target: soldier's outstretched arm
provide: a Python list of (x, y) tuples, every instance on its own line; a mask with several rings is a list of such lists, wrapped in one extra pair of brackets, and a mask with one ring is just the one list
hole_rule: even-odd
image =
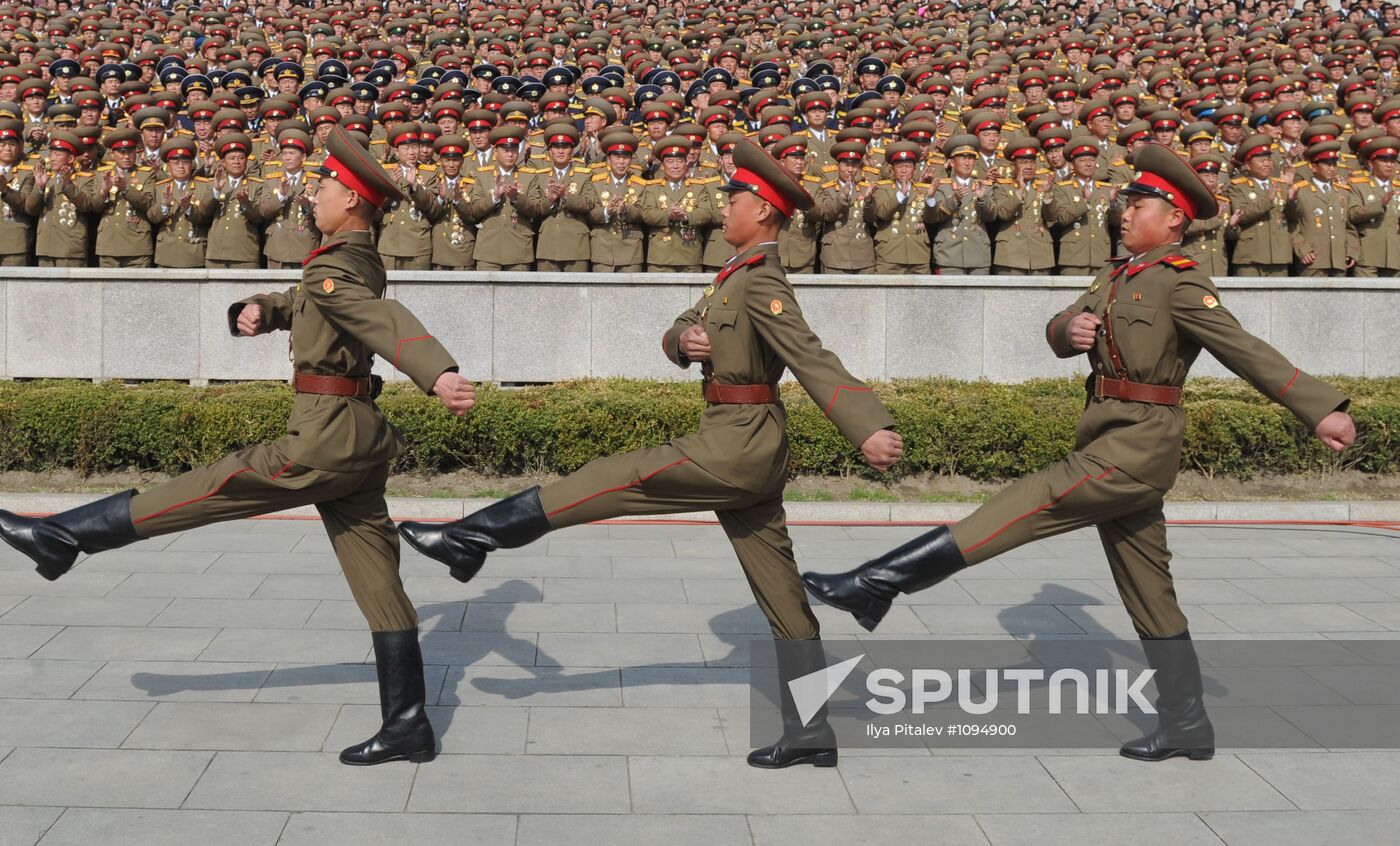
[(1198, 343), (1235, 374), (1246, 380), (1267, 397), (1281, 404), (1314, 431), (1322, 420), (1334, 411), (1345, 411), (1350, 400), (1337, 389), (1297, 368), (1272, 346), (1246, 331), (1231, 312), (1221, 304), (1214, 284), (1204, 272), (1189, 270), (1180, 274), (1170, 300), (1171, 316), (1178, 330)]
[(261, 309), (256, 334), (263, 334), (273, 331), (289, 331), (291, 327), (295, 289), (291, 288), (284, 292), (259, 294), (233, 304), (229, 307), (227, 317), (229, 328), (232, 335), (237, 336), (241, 334), (238, 325), (239, 318), (246, 306), (255, 305)]
[(1091, 295), (1086, 291), (1071, 305), (1051, 318), (1046, 327), (1046, 337), (1049, 344), (1058, 358), (1069, 358), (1084, 353), (1072, 347), (1069, 337), (1069, 325), (1075, 315), (1082, 313), (1091, 301)]
[(458, 370), (458, 365), (442, 345), (428, 333), (419, 320), (401, 302), (379, 298), (351, 274), (346, 273), (334, 259), (334, 254), (315, 255), (303, 271), (303, 279), (310, 280), (302, 286), (304, 294), (331, 323), (357, 339), (404, 374), (426, 393), (432, 394), (435, 382), (445, 372)]
[(758, 334), (794, 375), (812, 399), (849, 442), (860, 447), (876, 432), (894, 426), (894, 419), (868, 386), (850, 374), (836, 355), (823, 347), (821, 341), (806, 323), (789, 282), (779, 270), (765, 266), (752, 273), (745, 298), (745, 308)]

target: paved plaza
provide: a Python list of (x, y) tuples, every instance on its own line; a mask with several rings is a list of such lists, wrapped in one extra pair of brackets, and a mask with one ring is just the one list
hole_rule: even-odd
[[(0, 846), (166, 844), (183, 846), (417, 843), (762, 846), (841, 844), (1092, 844), (1269, 846), (1392, 843), (1400, 821), (1400, 751), (1240, 750), (1225, 737), (1214, 761), (1143, 764), (1119, 758), (1116, 748), (1049, 750), (843, 750), (839, 768), (761, 771), (748, 768), (748, 643), (768, 631), (721, 530), (714, 525), (594, 525), (562, 531), (524, 549), (497, 554), (468, 586), (451, 580), (440, 565), (405, 550), (404, 581), (421, 615), (431, 711), (444, 753), (431, 764), (348, 768), (337, 763), (338, 750), (375, 732), (379, 718), (369, 637), (318, 521), (277, 519), (238, 522), (150, 541), (89, 559), (57, 583), (43, 582), (19, 554), (0, 548)], [(1400, 532), (1352, 527), (1173, 526), (1177, 588), (1197, 638), (1400, 639)], [(1083, 531), (1026, 547), (895, 605), (879, 635), (916, 638), (1133, 637), (1095, 534)], [(795, 526), (793, 537), (803, 566), (834, 571), (886, 550), (922, 529), (878, 526)], [(860, 632), (849, 616), (819, 608), (826, 638), (851, 638)]]

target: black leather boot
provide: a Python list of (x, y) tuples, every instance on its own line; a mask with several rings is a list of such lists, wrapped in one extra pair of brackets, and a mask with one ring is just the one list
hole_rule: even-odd
[(376, 660), (383, 726), (376, 735), (363, 743), (344, 749), (339, 759), (343, 764), (363, 766), (401, 760), (419, 763), (430, 761), (435, 757), (436, 738), (425, 711), (426, 699), (423, 664), (417, 629), (372, 633)]
[(888, 611), (892, 600), (900, 593), (912, 593), (933, 586), (968, 566), (948, 527), (942, 526), (848, 572), (836, 574), (803, 573), (803, 580), (809, 592), (824, 603), (850, 612), (867, 631), (873, 631)]
[(1126, 743), (1120, 749), (1122, 756), (1145, 761), (1160, 761), (1179, 756), (1185, 756), (1192, 760), (1209, 760), (1215, 753), (1214, 731), (1203, 704), (1203, 689), (1199, 662), (1188, 631), (1174, 637), (1157, 639), (1143, 638), (1142, 643), (1149, 665), (1156, 671), (1155, 680), (1159, 695), (1156, 705), (1159, 719), (1158, 729), (1146, 736)]
[(36, 562), (38, 573), (47, 580), (56, 580), (72, 568), (80, 552), (90, 554), (122, 547), (141, 539), (134, 529), (131, 514), (131, 501), (136, 492), (134, 488), (46, 518), (28, 518), (0, 509), (0, 538)]
[(801, 764), (811, 764), (817, 767), (833, 767), (837, 765), (838, 752), (835, 735), (827, 721), (827, 709), (824, 704), (806, 725), (802, 723), (788, 683), (792, 680), (826, 668), (825, 658), (819, 637), (807, 640), (777, 641), (776, 651), (783, 733), (777, 743), (751, 751), (747, 758), (748, 764), (757, 768), (776, 769)]
[(532, 542), (552, 530), (540, 501), (538, 487), (533, 487), (480, 510), (460, 520), (447, 524), (405, 522), (398, 525), (398, 531), (411, 546), (423, 554), (449, 566), (451, 576), (461, 582), (468, 582), (483, 566), (487, 554), (499, 548), (518, 548)]

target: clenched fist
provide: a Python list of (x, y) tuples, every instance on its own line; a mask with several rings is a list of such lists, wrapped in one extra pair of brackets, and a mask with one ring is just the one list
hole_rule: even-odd
[(1334, 411), (1321, 421), (1315, 431), (1316, 436), (1329, 448), (1336, 452), (1342, 452), (1355, 441), (1356, 433), (1353, 420), (1346, 412)]
[(894, 431), (883, 429), (871, 435), (861, 446), (861, 450), (868, 465), (875, 469), (882, 471), (887, 471), (901, 458), (903, 450), (903, 444), (902, 437)]
[(1071, 319), (1068, 329), (1068, 334), (1070, 346), (1077, 351), (1087, 351), (1095, 345), (1097, 332), (1102, 323), (1101, 318), (1091, 312), (1084, 312)]
[(456, 372), (446, 371), (440, 375), (434, 385), (433, 392), (450, 412), (459, 417), (464, 415), (475, 406), (475, 390), (473, 384), (467, 379)]
[(237, 329), (241, 335), (251, 337), (259, 334), (262, 310), (258, 304), (249, 304), (244, 306), (236, 321)]
[(681, 352), (690, 362), (701, 362), (709, 360), (711, 356), (711, 345), (706, 331), (701, 325), (693, 325), (684, 330), (679, 340), (679, 347)]

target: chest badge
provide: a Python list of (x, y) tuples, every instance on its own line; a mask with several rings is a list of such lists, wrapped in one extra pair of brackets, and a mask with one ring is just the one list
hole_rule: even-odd
[(323, 292), (330, 295), (335, 289), (335, 284), (333, 280), (327, 277), (322, 284)]
[(1203, 298), (1203, 303), (1205, 307), (1213, 309), (1219, 305), (1218, 300), (1212, 295), (1205, 295)]
[(1088, 289), (1088, 293), (1093, 294), (1099, 289), (1100, 285), (1096, 282)]
[(715, 285), (709, 285), (704, 289), (703, 296), (708, 298), (714, 294), (715, 290)]
[(1132, 297), (1133, 301), (1142, 301), (1142, 292), (1133, 292)]
[(773, 299), (770, 304), (770, 311), (775, 316), (780, 316), (783, 311), (783, 305), (779, 299)]

